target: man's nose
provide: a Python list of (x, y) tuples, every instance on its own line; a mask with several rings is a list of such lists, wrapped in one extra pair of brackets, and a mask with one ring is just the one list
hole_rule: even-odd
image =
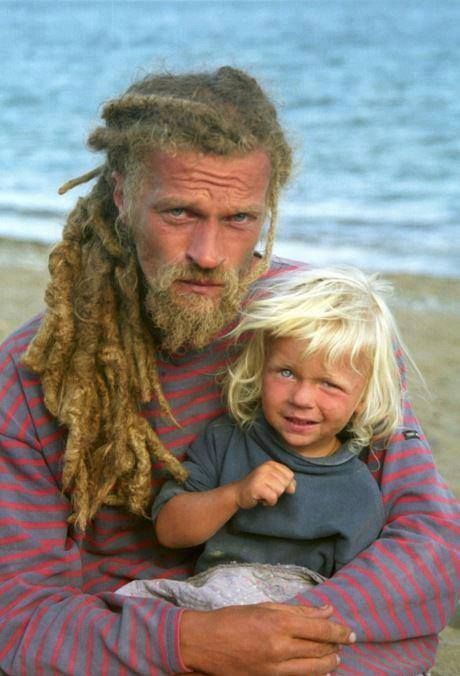
[(224, 250), (224, 246), (218, 223), (210, 219), (194, 225), (189, 239), (186, 254), (188, 261), (192, 261), (202, 269), (213, 269), (218, 267), (225, 259)]

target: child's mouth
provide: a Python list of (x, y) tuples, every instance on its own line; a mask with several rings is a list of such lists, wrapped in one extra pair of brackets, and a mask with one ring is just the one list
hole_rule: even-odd
[(285, 420), (290, 424), (301, 427), (307, 427), (312, 426), (318, 424), (318, 421), (313, 420), (309, 419), (305, 419), (291, 416), (285, 416)]

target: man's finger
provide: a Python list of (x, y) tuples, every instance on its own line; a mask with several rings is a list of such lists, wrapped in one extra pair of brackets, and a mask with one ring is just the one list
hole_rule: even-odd
[(296, 620), (296, 626), (292, 628), (292, 635), (297, 637), (297, 638), (329, 643), (348, 644), (356, 642), (356, 635), (347, 627), (327, 619), (306, 617), (301, 619), (300, 615)]
[(300, 615), (303, 617), (316, 617), (327, 618), (331, 616), (334, 610), (332, 605), (328, 604), (321, 606), (293, 605), (288, 605), (281, 603), (265, 602), (256, 605), (268, 607), (266, 608), (288, 611), (294, 614)]
[(324, 676), (334, 671), (340, 662), (340, 658), (336, 655), (332, 654), (321, 658), (303, 659), (294, 659), (283, 662), (275, 667), (275, 673), (280, 676), (304, 676), (308, 673), (308, 676)]
[(289, 652), (292, 659), (313, 658), (319, 658), (339, 653), (341, 646), (336, 644), (311, 641), (306, 639), (291, 639)]
[(285, 627), (289, 635), (301, 639), (308, 639), (315, 642), (321, 642), (333, 644), (348, 644), (356, 642), (356, 636), (349, 627), (332, 621), (318, 613), (318, 609), (314, 609), (306, 606), (288, 606), (281, 604), (267, 604), (270, 608), (289, 610), (289, 613), (284, 615), (283, 619), (286, 624)]

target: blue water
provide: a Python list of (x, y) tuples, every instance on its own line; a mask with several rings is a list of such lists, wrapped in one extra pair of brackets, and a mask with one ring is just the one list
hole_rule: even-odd
[(58, 198), (56, 188), (68, 179), (92, 168), (100, 161), (85, 148), (86, 133), (97, 123), (100, 102), (123, 90), (135, 77), (153, 68), (184, 69), (213, 68), (227, 63), (249, 69), (258, 77), (280, 105), (282, 119), (298, 152), (294, 181), (282, 200), (277, 251), (318, 263), (344, 262), (372, 269), (460, 277), (460, 0), (346, 0), (231, 2), (174, 1), (136, 2), (20, 1), (0, 2), (0, 51), (2, 59), (0, 78), (0, 236), (47, 241), (57, 240), (66, 212), (85, 187)]

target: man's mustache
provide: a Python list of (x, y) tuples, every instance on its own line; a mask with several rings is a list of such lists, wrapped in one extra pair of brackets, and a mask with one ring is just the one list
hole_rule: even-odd
[(193, 263), (189, 264), (177, 264), (167, 267), (156, 276), (156, 281), (160, 281), (161, 286), (168, 286), (174, 282), (185, 280), (191, 282), (201, 282), (219, 284), (226, 284), (238, 281), (238, 276), (236, 272), (232, 270), (223, 270), (218, 268), (208, 269), (204, 269)]

